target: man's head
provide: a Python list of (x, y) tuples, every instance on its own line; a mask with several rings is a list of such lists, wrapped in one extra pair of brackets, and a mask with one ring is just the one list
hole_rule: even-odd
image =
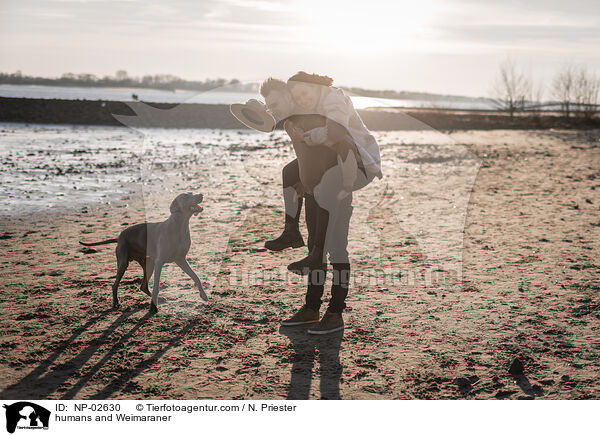
[(293, 104), (291, 95), (285, 82), (271, 77), (267, 79), (261, 84), (259, 92), (264, 99), (269, 111), (279, 120), (284, 119), (291, 115), (293, 111)]

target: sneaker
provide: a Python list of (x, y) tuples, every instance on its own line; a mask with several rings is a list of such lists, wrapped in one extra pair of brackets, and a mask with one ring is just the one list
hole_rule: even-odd
[(341, 313), (336, 313), (327, 311), (323, 317), (320, 321), (317, 326), (311, 328), (306, 331), (310, 334), (327, 334), (339, 331), (344, 329), (344, 323), (343, 318)]
[(281, 322), (281, 326), (294, 326), (313, 323), (319, 322), (319, 312), (313, 309), (311, 309), (303, 305), (292, 317), (288, 319)]
[(303, 238), (300, 232), (297, 227), (291, 227), (286, 226), (286, 227), (282, 234), (278, 238), (271, 240), (265, 242), (264, 247), (272, 251), (281, 251), (287, 248), (297, 248), (301, 247), (305, 245)]

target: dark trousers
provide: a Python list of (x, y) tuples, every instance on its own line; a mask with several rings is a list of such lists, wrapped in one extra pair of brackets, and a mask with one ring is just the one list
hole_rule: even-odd
[[(352, 213), (351, 195), (343, 201), (338, 203), (336, 209), (330, 211), (330, 217), (327, 232), (327, 241), (326, 246), (330, 255), (330, 259), (333, 269), (331, 296), (328, 310), (332, 312), (342, 312), (346, 306), (345, 301), (347, 297), (350, 272), (350, 266), (346, 250), (348, 238), (349, 224)], [(316, 269), (309, 272), (306, 299), (306, 306), (317, 310), (321, 307), (327, 270), (326, 264), (323, 269)], [(282, 173), (283, 188), (293, 186), (300, 182), (299, 166), (296, 158), (284, 167)], [(310, 208), (319, 207), (316, 202), (306, 199), (305, 206), (306, 222), (309, 235), (309, 246), (314, 237), (314, 211)], [(286, 215), (293, 215), (296, 211), (286, 211)]]
[[(348, 293), (350, 274), (350, 263), (341, 264), (335, 263), (332, 264), (333, 270), (331, 293), (331, 298), (328, 307), (328, 311), (332, 312), (341, 313), (346, 307), (345, 301), (347, 297)], [(309, 272), (308, 279), (308, 285), (305, 300), (307, 307), (318, 311), (322, 303), (322, 298), (324, 291), (324, 286), (326, 278), (326, 269), (317, 269)]]

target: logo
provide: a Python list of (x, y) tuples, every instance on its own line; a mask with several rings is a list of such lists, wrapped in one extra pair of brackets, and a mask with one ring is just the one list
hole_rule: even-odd
[(22, 401), (9, 405), (2, 406), (6, 409), (6, 427), (8, 432), (12, 434), (17, 428), (22, 429), (48, 429), (49, 421), (51, 412), (43, 407), (31, 402)]

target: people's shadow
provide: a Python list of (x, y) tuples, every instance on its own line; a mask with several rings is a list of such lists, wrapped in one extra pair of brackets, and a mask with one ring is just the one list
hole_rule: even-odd
[(340, 380), (343, 368), (339, 356), (340, 347), (343, 336), (343, 331), (325, 335), (307, 335), (307, 328), (297, 327), (281, 327), (279, 332), (289, 338), (294, 349), (293, 361), (290, 384), (287, 399), (294, 400), (309, 399), (314, 363), (318, 354), (320, 367), (320, 383), (321, 399), (340, 399)]
[(126, 321), (131, 315), (143, 309), (139, 307), (132, 311), (125, 311), (109, 325), (95, 341), (90, 342), (88, 346), (75, 356), (66, 362), (58, 365), (54, 363), (87, 331), (103, 320), (114, 311), (110, 310), (104, 311), (90, 319), (83, 325), (74, 330), (70, 337), (65, 340), (56, 348), (52, 354), (18, 382), (5, 388), (0, 394), (0, 398), (6, 399), (23, 397), (44, 399), (53, 393), (75, 373), (82, 368), (116, 329)]
[[(125, 346), (130, 339), (144, 326), (151, 316), (149, 313), (140, 318), (130, 330), (121, 335), (118, 341), (105, 353), (101, 359), (90, 368), (82, 371), (84, 367), (124, 322), (134, 314), (145, 309), (146, 304), (139, 304), (130, 311), (125, 311), (119, 316), (97, 337), (89, 341), (87, 346), (79, 353), (67, 361), (57, 365), (56, 361), (79, 339), (82, 334), (104, 319), (114, 311), (108, 310), (89, 320), (83, 325), (75, 330), (70, 337), (61, 343), (52, 354), (18, 382), (5, 388), (0, 394), (0, 398), (4, 399), (26, 397), (44, 399), (60, 390), (65, 390), (60, 399), (73, 399), (87, 384), (115, 355), (118, 350)], [(179, 332), (170, 336), (168, 344), (157, 351), (153, 355), (139, 363), (132, 369), (114, 379), (100, 391), (90, 398), (95, 399), (104, 399), (123, 388), (127, 382), (152, 365), (194, 327), (196, 321), (192, 320)], [(79, 377), (78, 381), (67, 389), (60, 388), (75, 377)]]

